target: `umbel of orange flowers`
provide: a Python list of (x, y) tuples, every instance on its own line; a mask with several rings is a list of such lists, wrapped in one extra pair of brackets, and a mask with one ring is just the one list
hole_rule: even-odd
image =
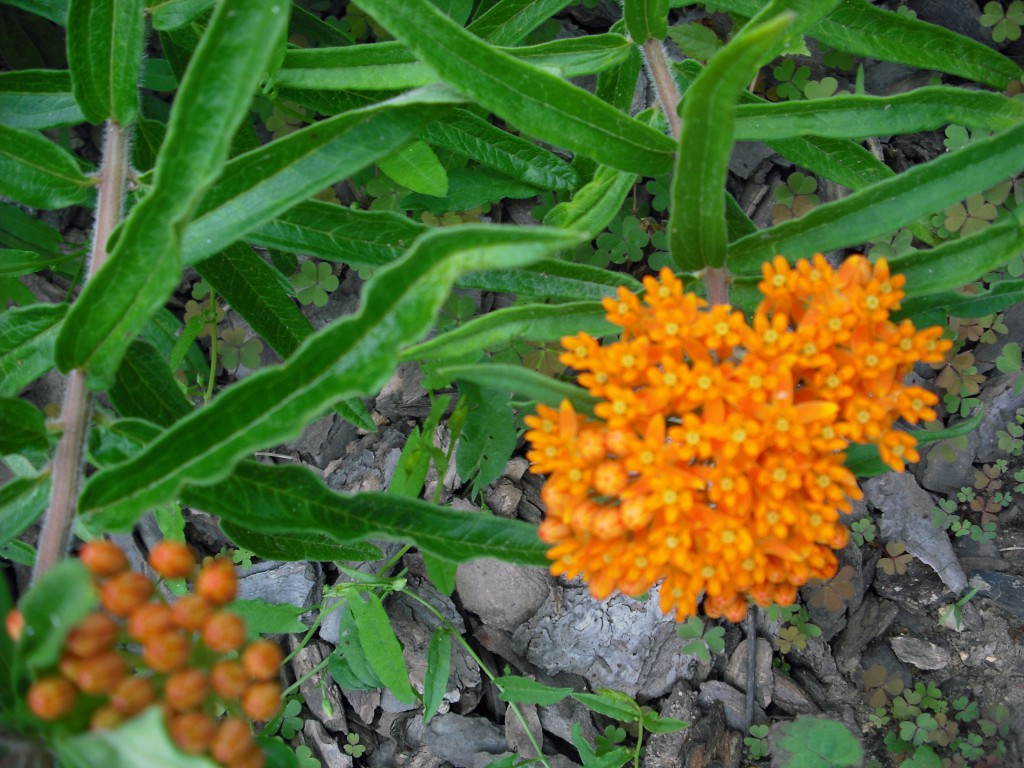
[(681, 620), (694, 613), (702, 591), (707, 616), (742, 620), (751, 599), (759, 606), (793, 603), (799, 587), (811, 579), (833, 577), (838, 563), (833, 550), (846, 546), (848, 531), (839, 518), (861, 494), (854, 476), (843, 464), (849, 442), (876, 444), (882, 460), (896, 471), (919, 458), (914, 437), (893, 426), (899, 417), (913, 423), (934, 418), (935, 394), (903, 382), (914, 363), (940, 361), (949, 346), (938, 326), (918, 331), (908, 319), (896, 324), (888, 318), (903, 297), (904, 276), (891, 274), (884, 259), (872, 265), (862, 256), (848, 257), (836, 271), (819, 255), (790, 267), (782, 256), (763, 266), (762, 301), (751, 322), (729, 305), (708, 306), (667, 270), (644, 280), (644, 300), (624, 288), (604, 302), (609, 321), (622, 328), (620, 340), (603, 346), (586, 332), (563, 339), (562, 362), (581, 372), (578, 381), (598, 399), (594, 420), (576, 412), (568, 400), (557, 411), (542, 405), (526, 419), (533, 472), (550, 474), (541, 493), (549, 513), (539, 529), (556, 575), (583, 576), (599, 600), (616, 591), (640, 596), (661, 580), (660, 607)]

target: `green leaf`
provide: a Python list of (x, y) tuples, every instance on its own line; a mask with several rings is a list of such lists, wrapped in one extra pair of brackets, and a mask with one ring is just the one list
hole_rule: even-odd
[(161, 426), (170, 426), (178, 419), (192, 412), (193, 406), (184, 395), (167, 362), (153, 346), (145, 341), (137, 339), (132, 343), (118, 372), (118, 379), (108, 392), (111, 402), (122, 416), (145, 419)]
[(273, 603), (260, 599), (237, 599), (231, 603), (230, 610), (245, 620), (248, 636), (252, 638), (267, 634), (281, 634), (304, 633), (309, 629), (299, 618), (307, 609), (288, 603)]
[(756, 73), (763, 57), (781, 38), (794, 19), (793, 14), (784, 14), (757, 26), (747, 25), (721, 50), (713, 57), (704, 71), (687, 91), (681, 107), (682, 127), (672, 184), (672, 201), (668, 237), (673, 261), (684, 270), (693, 271), (706, 266), (721, 267), (726, 257), (727, 234), (725, 210), (725, 184), (733, 141), (733, 124), (737, 98)]
[(294, 207), (250, 233), (246, 239), (263, 246), (302, 253), (315, 257), (348, 264), (357, 268), (382, 266), (395, 260), (418, 235), (426, 231), (427, 227), (402, 215), (389, 212), (362, 211), (317, 201), (307, 201)]
[[(425, 86), (438, 82), (439, 77), (432, 68), (417, 60), (413, 52), (400, 43), (386, 42), (333, 48), (292, 49), (286, 54), (282, 68), (275, 80), (276, 87), (297, 90), (358, 91), (393, 91)], [(559, 73), (563, 78), (592, 74), (616, 65), (629, 55), (630, 42), (621, 36), (612, 34), (599, 34), (583, 37), (553, 41), (533, 46), (495, 49), (527, 64)]]
[(424, 560), (428, 577), (440, 593), (450, 597), (454, 592), (457, 573), (457, 563), (443, 557), (430, 553), (424, 553)]
[(253, 40), (274, 42), (286, 31), (287, 9), (279, 0), (225, 0), (219, 4), (192, 58), (175, 100), (167, 133), (154, 171), (152, 192), (127, 216), (113, 252), (73, 305), (57, 343), (56, 358), (61, 371), (88, 367), (90, 388), (105, 389), (112, 383), (118, 364), (136, 332), (166, 299), (180, 279), (179, 232), (205, 188), (220, 174), (235, 130), (246, 116), (253, 91), (275, 47), (271, 44), (252, 45)]
[(454, 24), (425, 0), (365, 0), (361, 6), (435, 71), (446, 82), (471, 97), (481, 105), (533, 136), (590, 157), (621, 170), (648, 175), (659, 175), (669, 167), (674, 144), (668, 137), (628, 117), (596, 97), (566, 82), (558, 76), (520, 61), (488, 45)]
[(623, 286), (634, 292), (642, 291), (642, 284), (630, 275), (612, 272), (593, 266), (560, 261), (544, 260), (532, 266), (515, 270), (487, 271), (476, 271), (462, 278), (457, 284), (461, 287), (500, 292), (507, 292), (538, 299), (544, 298), (567, 301), (599, 300), (606, 296), (615, 296), (618, 286)]
[(864, 749), (855, 735), (842, 723), (822, 718), (803, 716), (788, 722), (783, 722), (772, 727), (769, 737), (773, 762), (797, 768), (851, 768), (862, 765), (864, 758)]
[(154, 29), (166, 31), (176, 29), (186, 25), (195, 20), (214, 6), (217, 0), (159, 0), (155, 3), (151, 3), (148, 9), (152, 15), (152, 21)]
[(639, 721), (641, 716), (639, 705), (631, 699), (618, 691), (600, 690), (596, 693), (573, 693), (572, 697), (586, 706), (593, 711), (619, 721), (627, 723)]
[(85, 567), (76, 560), (64, 560), (45, 572), (21, 600), (19, 606), (25, 622), (25, 628), (16, 649), (15, 669), (19, 671), (36, 671), (55, 665), (61, 655), (66, 634), (91, 611), (99, 596)]
[(329, 560), (334, 558), (304, 556), (300, 546), (303, 538), (321, 541), (320, 547), (358, 542), (375, 537), (415, 544), (420, 549), (458, 563), (488, 557), (522, 565), (547, 566), (546, 547), (538, 540), (535, 527), (521, 521), (441, 507), (421, 500), (384, 493), (341, 494), (331, 491), (308, 469), (289, 465), (267, 466), (244, 462), (226, 479), (212, 486), (191, 486), (182, 491), (185, 503), (218, 515), (226, 532), (239, 544), (263, 556), (244, 535), (252, 530), (266, 537), (278, 537), (292, 544), (287, 560)]
[(417, 701), (417, 697), (410, 684), (402, 650), (380, 598), (374, 593), (367, 593), (365, 602), (360, 595), (353, 595), (349, 602), (359, 633), (359, 642), (367, 660), (381, 681), (400, 702), (413, 703)]
[(68, 5), (68, 0), (9, 0), (5, 5), (15, 6), (48, 19), (59, 26), (64, 26), (66, 22)]
[(0, 396), (15, 396), (27, 385), (53, 367), (53, 347), (62, 320), (67, 309), (66, 305), (51, 305), (40, 304), (22, 308), (14, 308), (0, 313)]
[(463, 380), (460, 384), (460, 394), (468, 403), (468, 412), (455, 455), (456, 468), (460, 479), (464, 482), (473, 477), (471, 493), (474, 498), (488, 485), (502, 475), (507, 466), (516, 442), (516, 432), (512, 410), (504, 396), (504, 387), (494, 389), (482, 388)]
[(965, 318), (981, 317), (1005, 309), (1014, 304), (1024, 300), (1024, 280), (1002, 280), (991, 284), (988, 289), (969, 294), (947, 291), (904, 300), (900, 310), (894, 314), (894, 319), (911, 318), (918, 327), (932, 325), (944, 325), (949, 315)]
[(997, 367), (1001, 372), (1010, 373), (1014, 373), (1019, 372), (1024, 364), (1022, 357), (1021, 345), (1016, 342), (1011, 342), (1004, 345), (1002, 349), (1002, 353), (996, 360)]
[(372, 394), (388, 379), (397, 363), (399, 348), (425, 336), (452, 283), (462, 271), (476, 267), (509, 267), (525, 264), (578, 241), (571, 235), (536, 228), (526, 232), (520, 227), (469, 226), (433, 231), (419, 238), (404, 258), (376, 274), (365, 286), (361, 310), (310, 336), (285, 364), (255, 373), (230, 388), (208, 406), (177, 423), (136, 458), (93, 476), (85, 486), (79, 509), (122, 527), (134, 521), (147, 508), (171, 500), (184, 483), (207, 484), (224, 478), (235, 463), (255, 449), (285, 441), (299, 435), (305, 424), (341, 398)]
[(672, 718), (662, 717), (653, 712), (647, 712), (643, 716), (641, 721), (645, 729), (653, 733), (674, 733), (689, 727), (690, 723)]
[(0, 124), (0, 193), (31, 207), (49, 209), (60, 208), (81, 203), (85, 200), (87, 191), (94, 183), (82, 173), (74, 157), (67, 152), (39, 134)]
[(624, 0), (624, 9), (623, 16), (626, 28), (633, 41), (641, 45), (649, 39), (662, 40), (667, 36), (667, 21), (669, 6), (668, 0)]
[(352, 600), (346, 600), (344, 607), (339, 610), (339, 639), (335, 650), (329, 658), (328, 669), (331, 675), (341, 687), (356, 690), (365, 690), (384, 686), (367, 660), (359, 639), (359, 632), (352, 610)]
[(507, 198), (520, 199), (537, 197), (541, 190), (536, 187), (516, 181), (504, 175), (486, 168), (455, 168), (448, 173), (449, 190), (446, 197), (438, 198), (411, 193), (402, 199), (402, 206), (413, 210), (424, 209), (436, 214), (442, 214), (451, 211), (464, 211), (478, 207), (482, 207)]
[[(859, 189), (894, 175), (893, 171), (865, 148), (852, 141), (815, 136), (767, 140), (768, 146), (798, 166), (852, 189)], [(689, 60), (672, 64), (676, 78), (685, 84), (693, 81), (704, 70), (697, 61)], [(768, 103), (755, 95), (745, 91), (741, 94), (740, 105)], [(742, 106), (737, 114), (742, 114)]]
[(447, 172), (429, 146), (422, 141), (411, 141), (400, 149), (380, 159), (377, 164), (385, 174), (400, 185), (414, 192), (439, 197), (445, 196), (448, 192), (448, 179)]
[(43, 414), (33, 404), (21, 399), (0, 396), (0, 455), (18, 453), (27, 448), (35, 448), (45, 450), (48, 446), (48, 438)]
[(318, 122), (232, 160), (225, 168), (221, 180), (205, 195), (195, 216), (184, 234), (183, 252), (186, 263), (195, 263), (221, 250), (250, 231), (315, 193), (369, 165), (400, 147), (416, 134), (433, 113), (430, 108), (418, 103), (406, 104), (396, 100)]
[[(873, 444), (851, 443), (846, 452), (845, 467), (859, 477), (871, 477), (880, 475), (891, 471), (888, 465), (881, 461), (877, 446)], [(974, 415), (950, 427), (937, 430), (915, 429), (906, 431), (916, 439), (919, 446), (940, 440), (950, 439), (968, 434), (980, 425), (984, 408), (978, 408)]]
[[(873, 6), (868, 0), (844, 0), (828, 17), (817, 22), (806, 33), (828, 46), (863, 57), (903, 63), (918, 69), (935, 70), (959, 76), (1005, 90), (1009, 81), (1021, 77), (1021, 69), (1010, 60), (985, 45), (949, 30)], [(759, 0), (714, 0), (713, 7), (750, 17), (760, 8)]]
[(55, 739), (54, 746), (62, 764), (72, 768), (93, 768), (101, 765), (107, 768), (215, 768), (217, 764), (207, 758), (185, 754), (174, 745), (168, 734), (163, 715), (159, 707), (152, 707), (115, 729), (94, 731), (74, 736), (62, 736)]
[(616, 170), (607, 166), (599, 166), (591, 181), (575, 193), (571, 200), (558, 204), (548, 212), (544, 219), (544, 225), (578, 231), (587, 235), (588, 239), (594, 239), (605, 230), (619, 212), (626, 197), (634, 187), (637, 178), (635, 174)]
[(863, 242), (873, 237), (890, 233), (928, 213), (932, 213), (1000, 182), (1024, 168), (1024, 123), (989, 138), (977, 141), (962, 150), (944, 155), (931, 162), (919, 165), (898, 176), (861, 190), (841, 200), (819, 206), (801, 217), (737, 240), (729, 245), (729, 265), (737, 273), (748, 274), (760, 271), (760, 264), (780, 253), (792, 260)]
[(696, 22), (673, 25), (667, 31), (668, 36), (672, 39), (687, 56), (703, 61), (708, 61), (724, 44), (712, 30)]
[(428, 645), (427, 656), (427, 665), (424, 678), (423, 709), (424, 726), (430, 721), (441, 705), (447, 689), (451, 663), (451, 639), (448, 628), (442, 625), (435, 630)]
[(50, 492), (49, 475), (44, 474), (34, 477), (22, 477), (7, 481), (0, 489), (0, 547), (5, 547), (24, 533), (43, 513), (48, 508)]
[(566, 7), (573, 4), (576, 0), (498, 0), (472, 22), (468, 28), (471, 33), (494, 45), (512, 46), (518, 44), (538, 26)]
[(85, 119), (72, 93), (70, 72), (63, 70), (21, 70), (0, 73), (0, 122), (13, 127), (25, 129), (41, 129), (78, 124)]
[(0, 276), (17, 277), (41, 271), (70, 260), (81, 258), (80, 254), (71, 254), (64, 256), (56, 256), (49, 254), (42, 254), (32, 251), (10, 250), (0, 250)]
[(519, 676), (503, 676), (495, 679), (494, 684), (499, 688), (499, 698), (503, 701), (512, 703), (531, 704), (541, 706), (550, 706), (559, 702), (573, 694), (573, 688), (569, 687), (558, 688), (545, 685), (534, 680)]
[(541, 373), (518, 366), (491, 363), (484, 365), (449, 366), (438, 370), (437, 375), (448, 379), (472, 383), (482, 387), (510, 391), (525, 399), (539, 402), (557, 408), (563, 399), (570, 400), (578, 412), (592, 413), (597, 400), (584, 389), (576, 385), (556, 380)]
[(123, 125), (131, 125), (138, 112), (138, 86), (143, 49), (145, 0), (70, 0), (67, 22), (67, 54), (74, 95), (86, 120), (95, 125), (111, 119)]
[(1015, 216), (1010, 215), (1003, 218), (991, 226), (971, 236), (948, 242), (931, 249), (921, 249), (888, 260), (890, 271), (907, 276), (905, 290), (908, 297), (917, 297), (960, 288), (987, 273), (1004, 265), (1024, 247), (1024, 228)]
[(566, 190), (574, 188), (579, 180), (573, 168), (555, 155), (520, 137), (507, 133), (469, 111), (460, 109), (454, 111), (444, 118), (428, 125), (424, 134), (425, 139), (436, 146), (453, 151), (510, 177), (543, 189)]
[(473, 319), (453, 329), (403, 351), (402, 360), (456, 358), (522, 339), (538, 342), (558, 340), (581, 330), (601, 337), (610, 333), (615, 329), (605, 318), (605, 309), (598, 302), (579, 302), (553, 305), (532, 304), (501, 309)]
[(1024, 120), (1024, 102), (994, 93), (952, 87), (938, 86), (917, 89), (908, 93), (883, 97), (859, 95), (845, 95), (810, 101), (794, 101), (774, 103), (762, 102), (740, 105), (737, 112), (736, 125), (736, 140), (754, 140), (785, 139), (799, 136), (812, 135), (854, 139), (893, 134), (904, 134), (932, 130), (953, 123), (972, 128), (998, 130), (1012, 127)]

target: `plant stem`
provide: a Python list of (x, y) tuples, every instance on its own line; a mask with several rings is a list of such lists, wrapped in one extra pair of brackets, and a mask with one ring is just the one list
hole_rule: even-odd
[(658, 97), (669, 124), (671, 135), (678, 140), (681, 130), (681, 119), (678, 113), (678, 109), (681, 98), (678, 88), (672, 76), (670, 66), (666, 58), (661, 41), (651, 38), (643, 43), (644, 56), (652, 77)]
[(705, 267), (703, 271), (703, 278), (706, 286), (708, 302), (710, 306), (729, 304), (728, 274), (725, 268)]
[(757, 647), (756, 608), (752, 605), (748, 611), (746, 622), (746, 632), (748, 646), (746, 664), (747, 682), (745, 708), (745, 732), (749, 732), (750, 728), (753, 724), (756, 688)]
[[(88, 429), (91, 407), (91, 395), (86, 386), (86, 371), (76, 368), (69, 373), (62, 412), (63, 432), (57, 447), (53, 465), (53, 486), (49, 508), (43, 523), (33, 575), (33, 582), (66, 556), (77, 503), (85, 441)], [(128, 169), (128, 143), (126, 129), (110, 120), (105, 136), (102, 163), (100, 168), (93, 244), (86, 281), (100, 269), (108, 257), (107, 243), (122, 214), (125, 181)]]

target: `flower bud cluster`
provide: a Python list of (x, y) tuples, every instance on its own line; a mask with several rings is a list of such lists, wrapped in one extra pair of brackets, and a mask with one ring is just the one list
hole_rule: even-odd
[[(247, 644), (244, 619), (228, 609), (238, 590), (235, 572), (229, 559), (209, 559), (199, 567), (191, 550), (184, 543), (161, 541), (149, 552), (149, 564), (164, 579), (194, 578), (194, 591), (174, 601), (163, 600), (148, 577), (130, 569), (126, 555), (110, 541), (94, 540), (84, 545), (78, 556), (93, 577), (101, 605), (68, 632), (56, 671), (36, 679), (27, 692), (29, 710), (42, 720), (57, 721), (85, 708), (92, 731), (113, 728), (153, 705), (161, 706), (170, 737), (186, 753), (209, 756), (228, 768), (262, 768), (265, 758), (252, 735), (251, 721), (268, 721), (280, 708), (282, 690), (278, 680), (282, 652), (276, 644), (262, 639)], [(16, 640), (24, 623), (14, 610), (7, 617), (7, 630)]]
[(834, 270), (821, 255), (791, 267), (782, 256), (765, 265), (759, 286), (764, 298), (750, 321), (729, 305), (708, 306), (668, 270), (644, 280), (643, 299), (624, 288), (603, 302), (610, 322), (622, 328), (619, 340), (603, 345), (585, 332), (563, 339), (562, 362), (580, 372), (579, 381), (597, 400), (593, 418), (577, 413), (567, 399), (557, 411), (542, 405), (527, 420), (532, 471), (549, 475), (541, 494), (549, 512), (540, 529), (555, 575), (584, 576), (596, 598), (605, 598), (615, 590), (639, 596), (661, 580), (661, 607), (682, 620), (693, 613), (702, 592), (706, 615), (741, 620), (751, 600), (761, 606), (792, 603), (800, 586), (811, 579), (832, 577), (837, 564), (833, 550), (844, 547), (849, 533), (838, 517), (860, 493), (855, 477), (843, 464), (849, 443), (874, 443), (883, 461), (897, 471), (918, 458), (915, 438), (894, 426), (900, 417), (912, 423), (935, 418), (935, 394), (903, 382), (914, 363), (941, 360), (950, 345), (938, 327), (918, 331), (909, 320), (893, 323), (889, 313), (899, 308), (904, 277), (890, 274), (886, 263), (854, 255)]

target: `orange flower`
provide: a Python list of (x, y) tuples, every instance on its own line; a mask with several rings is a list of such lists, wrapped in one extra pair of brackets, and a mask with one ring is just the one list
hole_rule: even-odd
[(639, 596), (661, 581), (660, 606), (682, 620), (693, 613), (703, 592), (705, 613), (738, 621), (752, 599), (758, 605), (793, 602), (799, 587), (811, 578), (830, 578), (838, 567), (833, 550), (845, 546), (849, 534), (838, 518), (860, 494), (855, 476), (843, 465), (848, 442), (874, 442), (883, 461), (897, 471), (918, 458), (913, 437), (893, 426), (900, 417), (912, 423), (934, 418), (935, 394), (902, 383), (914, 363), (940, 361), (949, 347), (939, 327), (917, 331), (907, 319), (896, 325), (888, 317), (903, 298), (904, 277), (891, 274), (883, 259), (873, 265), (861, 256), (850, 257), (835, 271), (821, 255), (792, 267), (780, 256), (763, 266), (762, 301), (749, 324), (741, 313), (722, 305), (709, 308), (668, 270), (644, 279), (643, 299), (622, 288), (604, 303), (609, 321), (623, 328), (620, 340), (604, 345), (584, 332), (563, 339), (562, 362), (580, 371), (579, 381), (597, 400), (594, 419), (580, 414), (565, 400), (557, 411), (542, 405), (526, 420), (533, 471), (550, 475), (541, 494), (549, 513), (540, 528), (555, 574), (584, 577), (598, 599), (617, 591)]

